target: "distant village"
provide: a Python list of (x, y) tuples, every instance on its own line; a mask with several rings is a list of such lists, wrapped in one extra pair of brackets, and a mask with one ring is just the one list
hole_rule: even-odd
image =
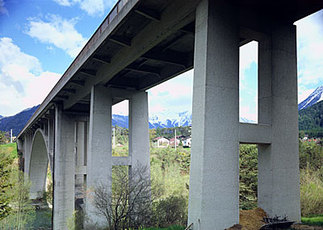
[(160, 136), (153, 139), (153, 147), (161, 148), (170, 147), (176, 147), (181, 146), (185, 148), (191, 148), (191, 137), (189, 136), (182, 136), (174, 137), (170, 139)]

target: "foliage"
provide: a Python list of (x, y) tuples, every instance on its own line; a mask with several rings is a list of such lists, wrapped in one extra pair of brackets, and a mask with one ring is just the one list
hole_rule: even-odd
[(94, 206), (96, 209), (98, 214), (104, 217), (107, 221), (109, 230), (115, 229), (114, 230), (134, 228), (136, 229), (141, 226), (149, 225), (151, 217), (151, 200), (150, 179), (147, 172), (149, 169), (145, 166), (138, 165), (131, 173), (131, 179), (127, 170), (123, 167), (114, 167), (112, 181), (112, 191), (109, 191), (108, 186), (104, 184), (98, 184), (94, 191)]
[(257, 155), (257, 145), (240, 145), (240, 151), (239, 164), (240, 170), (239, 175), (240, 179), (239, 181), (240, 185), (239, 190), (239, 194), (240, 208), (244, 210), (248, 210), (257, 207), (257, 175), (258, 171), (257, 166), (258, 162)]
[(120, 127), (116, 125), (117, 126), (114, 126), (115, 139), (115, 143), (118, 144), (118, 143), (126, 146), (128, 143), (129, 130), (126, 128)]
[(8, 143), (9, 139), (8, 141), (8, 134), (7, 136), (6, 132), (0, 131), (0, 145), (2, 145)]
[(303, 217), (301, 219), (302, 223), (309, 225), (319, 226), (323, 226), (323, 215), (318, 215), (320, 216)]
[(149, 228), (145, 228), (142, 230), (185, 230), (185, 227), (181, 226), (173, 225), (175, 226), (170, 226), (166, 228), (154, 228), (156, 227)]
[(323, 137), (323, 101), (317, 103), (312, 106), (305, 109), (299, 111), (299, 129), (302, 130), (311, 137)]
[(172, 225), (175, 225), (186, 226), (187, 216), (187, 198), (186, 198), (182, 196), (176, 196), (172, 195), (163, 199), (157, 200), (159, 201), (154, 202), (153, 206), (154, 214), (154, 221), (156, 226), (161, 227), (168, 227)]
[(301, 195), (301, 208), (302, 216), (317, 215), (322, 214), (323, 212), (323, 181), (320, 177), (319, 171), (317, 170), (315, 171), (309, 167), (301, 170), (301, 177), (300, 175), (301, 181), (300, 191)]
[(191, 134), (191, 127), (189, 126), (185, 126), (183, 127), (164, 128), (159, 128), (155, 129), (155, 136), (152, 138), (160, 137), (162, 136), (168, 139), (170, 139), (174, 137), (175, 131), (176, 129), (176, 135), (179, 136), (190, 136)]
[(9, 215), (11, 208), (9, 205), (10, 201), (10, 197), (8, 197), (8, 192), (14, 184), (13, 183), (11, 174), (12, 174), (14, 169), (12, 165), (14, 161), (14, 155), (12, 149), (11, 151), (12, 144), (8, 145), (0, 145), (0, 220)]
[(34, 207), (31, 204), (29, 197), (30, 182), (25, 178), (23, 173), (16, 168), (11, 172), (10, 176), (10, 180), (12, 184), (6, 192), (5, 196), (8, 197), (9, 202), (11, 209), (8, 216), (2, 220), (0, 225), (9, 226), (14, 229), (21, 230), (25, 229), (29, 225), (34, 221), (35, 213)]
[(69, 230), (79, 230), (83, 229), (83, 225), (85, 218), (84, 212), (77, 210), (78, 211), (74, 211), (72, 217), (70, 217), (67, 221), (67, 226)]
[[(321, 169), (323, 165), (323, 147), (313, 142), (304, 142), (300, 141), (299, 145), (300, 161), (300, 169), (305, 169), (308, 167), (314, 170), (321, 170)], [(323, 179), (323, 177), (320, 178)]]

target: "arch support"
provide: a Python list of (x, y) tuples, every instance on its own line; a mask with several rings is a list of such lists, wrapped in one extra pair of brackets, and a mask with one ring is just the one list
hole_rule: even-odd
[(30, 198), (33, 199), (37, 199), (43, 197), (46, 187), (46, 179), (49, 159), (48, 156), (48, 149), (46, 144), (45, 137), (40, 129), (38, 129), (35, 133), (34, 138), (33, 136), (30, 159), (30, 164), (28, 172), (29, 178), (31, 182), (30, 193)]

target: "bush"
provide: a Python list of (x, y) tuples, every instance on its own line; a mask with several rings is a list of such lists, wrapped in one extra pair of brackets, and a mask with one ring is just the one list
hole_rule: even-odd
[[(300, 141), (299, 145), (300, 161), (300, 169), (304, 169), (308, 167), (314, 170), (321, 170), (323, 163), (323, 153), (322, 146), (319, 145), (314, 142), (304, 142)], [(320, 178), (323, 179), (323, 177)]]
[(257, 167), (258, 163), (257, 154), (257, 145), (248, 145), (244, 144), (240, 145), (239, 172), (239, 203), (240, 209), (245, 210), (253, 209), (257, 207), (257, 175), (258, 171)]
[(306, 168), (301, 170), (301, 185), (300, 189), (301, 197), (301, 210), (302, 216), (317, 215), (319, 215), (323, 213), (323, 182), (320, 178), (319, 171), (315, 171), (309, 168)]
[(187, 218), (187, 200), (185, 197), (181, 196), (170, 196), (168, 197), (160, 200), (153, 203), (154, 219), (155, 225), (159, 227), (168, 227), (172, 225), (177, 225), (186, 226)]

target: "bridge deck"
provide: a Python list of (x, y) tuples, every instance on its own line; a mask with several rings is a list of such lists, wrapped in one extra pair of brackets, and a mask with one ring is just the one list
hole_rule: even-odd
[[(195, 0), (178, 1), (166, 0), (120, 0), (105, 19), (79, 54), (63, 75), (18, 136), (19, 137), (28, 129), (36, 129), (42, 117), (50, 115), (50, 110), (54, 102), (63, 104), (65, 110), (72, 112), (83, 113), (89, 113), (90, 91), (93, 85), (103, 85), (108, 88), (117, 88), (131, 90), (146, 90), (181, 73), (193, 68), (195, 24), (195, 8), (199, 1)], [(249, 28), (266, 33), (266, 28), (272, 23), (293, 22), (322, 8), (322, 3), (318, 0), (290, 0), (279, 3), (271, 1), (265, 1), (247, 0), (239, 0), (240, 10), (239, 15), (242, 28)], [(243, 38), (243, 33), (241, 33), (241, 45), (249, 41)], [(115, 98), (114, 103), (120, 102), (124, 98)]]

